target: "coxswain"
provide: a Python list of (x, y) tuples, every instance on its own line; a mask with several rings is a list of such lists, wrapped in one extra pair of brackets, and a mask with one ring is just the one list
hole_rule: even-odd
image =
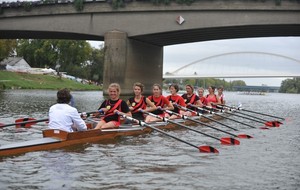
[(49, 108), (49, 122), (48, 127), (51, 129), (57, 129), (69, 132), (78, 131), (83, 131), (87, 130), (87, 127), (85, 123), (78, 112), (77, 109), (69, 105), (71, 99), (71, 95), (69, 90), (65, 88), (60, 90), (57, 93), (57, 103)]

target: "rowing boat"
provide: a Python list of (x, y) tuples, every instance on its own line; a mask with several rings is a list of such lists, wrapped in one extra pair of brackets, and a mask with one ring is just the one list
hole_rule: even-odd
[[(122, 124), (119, 128), (115, 129), (90, 130), (78, 132), (68, 132), (60, 130), (55, 129), (51, 129), (43, 130), (43, 138), (39, 139), (22, 142), (14, 143), (0, 146), (0, 156), (7, 156), (20, 154), (29, 152), (38, 151), (58, 149), (61, 148), (77, 144), (98, 142), (110, 140), (122, 136), (135, 136), (149, 133), (154, 130), (150, 128), (138, 125), (126, 124)], [(151, 124), (151, 126), (161, 129), (178, 129), (181, 127), (165, 122), (156, 122)], [(173, 121), (187, 125), (196, 125), (193, 122), (180, 119), (176, 119)], [(87, 120), (87, 125), (92, 125), (92, 122)], [(200, 119), (196, 115), (194, 118)], [(211, 118), (215, 116), (210, 115)]]

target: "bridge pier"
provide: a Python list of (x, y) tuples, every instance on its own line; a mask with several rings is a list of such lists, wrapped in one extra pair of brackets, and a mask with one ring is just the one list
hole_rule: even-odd
[(157, 46), (130, 39), (127, 37), (127, 33), (119, 31), (114, 30), (106, 33), (104, 37), (105, 46), (104, 67), (103, 80), (103, 84), (104, 94), (107, 95), (106, 90), (110, 83), (115, 82), (121, 84), (121, 96), (129, 96), (133, 95), (133, 91), (132, 87), (135, 82), (142, 82), (145, 86), (144, 95), (151, 94), (151, 88), (154, 83), (162, 84), (163, 55), (163, 46)]

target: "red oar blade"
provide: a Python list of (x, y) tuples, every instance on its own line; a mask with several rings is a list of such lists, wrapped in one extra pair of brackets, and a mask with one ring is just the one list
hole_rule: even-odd
[[(32, 127), (30, 126), (36, 124), (36, 122), (33, 122), (37, 119), (33, 118), (22, 118), (20, 119), (15, 120), (16, 126), (18, 128), (23, 127), (28, 128)], [(29, 123), (18, 124), (16, 123), (20, 123), (22, 122), (27, 122)]]
[(236, 136), (239, 138), (247, 139), (254, 138), (252, 136), (245, 134), (240, 134)]
[(265, 121), (265, 125), (269, 127), (279, 127), (280, 125), (278, 122), (270, 121), (266, 122)]
[(229, 137), (224, 137), (220, 139), (221, 143), (221, 144), (226, 145), (240, 145), (240, 141), (237, 140), (233, 138)]
[(200, 152), (205, 153), (219, 153), (219, 151), (213, 147), (209, 146), (199, 146), (198, 148)]

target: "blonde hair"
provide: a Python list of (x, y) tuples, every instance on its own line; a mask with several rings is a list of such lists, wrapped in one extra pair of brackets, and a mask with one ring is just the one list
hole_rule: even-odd
[(200, 89), (199, 87), (197, 91), (199, 92), (201, 90), (204, 92), (205, 91), (204, 88), (200, 87)]
[(108, 93), (109, 91), (109, 89), (112, 88), (116, 88), (116, 89), (118, 93), (119, 96), (121, 93), (121, 89), (119, 84), (117, 83), (111, 83), (108, 88), (107, 91)]
[(161, 85), (160, 85), (156, 83), (154, 84), (153, 84), (152, 88), (157, 87), (161, 90), (162, 90)]
[(136, 86), (140, 87), (142, 93), (144, 90), (144, 85), (142, 83), (138, 82), (136, 82), (135, 84), (134, 82), (133, 88)]

